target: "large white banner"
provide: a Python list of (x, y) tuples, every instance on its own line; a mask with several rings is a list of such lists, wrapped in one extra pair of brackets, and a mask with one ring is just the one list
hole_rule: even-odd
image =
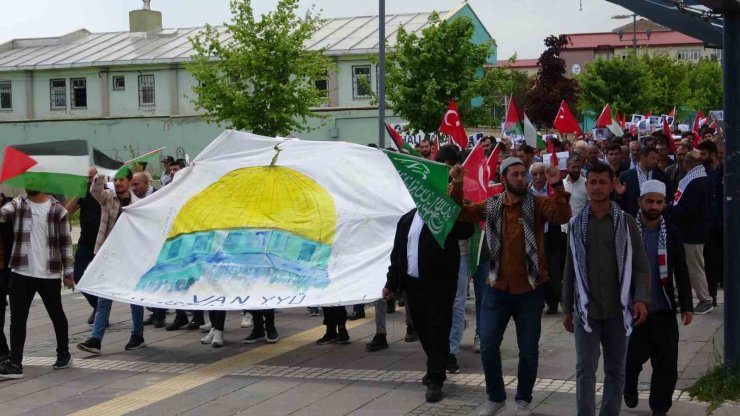
[(125, 209), (110, 235), (78, 284), (78, 290), (119, 301), (163, 308), (228, 310), (282, 308), (322, 305), (345, 305), (369, 301), (379, 297), (384, 284), (398, 218), (415, 206), (394, 166), (383, 152), (364, 146), (340, 142), (323, 142), (268, 138), (240, 132), (226, 131), (217, 138), (193, 161), (193, 165), (177, 173), (173, 183)]

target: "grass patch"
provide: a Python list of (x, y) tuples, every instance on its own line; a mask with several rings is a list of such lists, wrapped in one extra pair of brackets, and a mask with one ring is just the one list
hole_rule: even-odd
[(718, 365), (711, 369), (694, 384), (688, 391), (690, 396), (694, 399), (709, 403), (708, 414), (710, 414), (725, 402), (740, 402), (740, 367), (734, 367), (730, 368), (723, 365)]

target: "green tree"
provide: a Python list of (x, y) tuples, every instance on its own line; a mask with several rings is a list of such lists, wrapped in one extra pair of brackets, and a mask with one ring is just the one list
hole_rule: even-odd
[(326, 100), (316, 88), (313, 81), (324, 78), (331, 65), (323, 50), (308, 50), (304, 44), (322, 24), (319, 14), (312, 9), (302, 17), (296, 16), (299, 0), (280, 0), (275, 11), (267, 13), (256, 19), (250, 0), (232, 0), (230, 4), (232, 19), (225, 24), (225, 34), (207, 24), (204, 31), (190, 39), (195, 51), (188, 69), (199, 83), (192, 88), (197, 97), (192, 100), (198, 110), (204, 110), (206, 120), (210, 123), (224, 123), (232, 128), (251, 131), (265, 136), (286, 135), (292, 132), (308, 130), (308, 118), (317, 117), (310, 110)]
[(719, 62), (706, 59), (703, 59), (695, 63), (688, 64), (688, 84), (690, 92), (687, 104), (691, 109), (701, 109), (707, 111), (722, 109), (723, 105), (722, 69)]
[(472, 41), (474, 27), (470, 19), (463, 17), (444, 22), (436, 12), (428, 18), (429, 26), (422, 31), (421, 36), (405, 31), (402, 26), (397, 33), (397, 43), (387, 54), (386, 81), (386, 92), (389, 102), (389, 107), (397, 115), (409, 121), (409, 127), (427, 132), (436, 132), (451, 98), (455, 98), (463, 123), (470, 126), (490, 124), (491, 99), (488, 93), (494, 81), (484, 74), (482, 68), (495, 45), (493, 41), (477, 44)]
[(645, 111), (645, 106), (649, 101), (647, 95), (649, 81), (645, 75), (645, 68), (639, 62), (637, 57), (633, 54), (629, 54), (623, 59), (618, 59), (605, 60), (600, 58), (595, 61), (586, 64), (584, 72), (576, 76), (579, 86), (579, 111), (589, 111), (598, 115), (606, 103), (610, 103), (611, 107), (616, 109), (624, 114), (640, 113)]
[(523, 103), (531, 82), (530, 77), (524, 72), (512, 69), (511, 65), (516, 62), (516, 54), (507, 60), (507, 66), (490, 68), (485, 81), (490, 104), (493, 109), (493, 116), (492, 125), (499, 125), (505, 117), (505, 98), (513, 95), (517, 102)]

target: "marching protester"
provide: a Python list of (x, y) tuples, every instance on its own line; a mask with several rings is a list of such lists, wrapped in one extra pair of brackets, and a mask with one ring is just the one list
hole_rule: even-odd
[(587, 180), (587, 188), (590, 201), (570, 222), (563, 288), (564, 327), (569, 332), (575, 332), (577, 407), (579, 416), (595, 415), (596, 374), (600, 355), (603, 349), (605, 380), (600, 414), (604, 416), (619, 416), (625, 381), (625, 362), (628, 340), (634, 326), (642, 324), (647, 317), (647, 308), (650, 303), (650, 273), (643, 244), (635, 218), (620, 209), (610, 198), (614, 185), (614, 174), (609, 165), (598, 163), (591, 166)]
[[(570, 156), (567, 161), (567, 175), (563, 181), (565, 191), (570, 194), (569, 202), (571, 209), (571, 215), (576, 215), (588, 203), (588, 197), (586, 189), (586, 178), (582, 175), (584, 164), (584, 158), (577, 153)], [(565, 232), (567, 229), (567, 224), (561, 227), (561, 230)]]
[[(90, 187), (97, 173), (95, 168), (91, 167), (88, 172), (88, 189), (85, 197), (79, 198), (74, 198), (66, 203), (65, 207), (71, 215), (79, 209), (80, 213), (80, 235), (75, 253), (74, 262), (74, 271), (73, 275), (75, 284), (79, 282), (88, 266), (92, 261), (94, 257), (94, 250), (100, 224), (101, 214), (101, 207), (97, 200), (90, 194)], [(93, 324), (95, 316), (95, 311), (97, 307), (97, 297), (90, 294), (82, 293), (93, 310), (87, 321), (88, 324)]]
[(71, 358), (68, 347), (68, 322), (62, 306), (61, 291), (62, 282), (66, 287), (74, 287), (73, 271), (74, 264), (68, 212), (59, 201), (45, 193), (32, 189), (27, 189), (25, 194), (7, 203), (0, 208), (0, 222), (12, 222), (14, 237), (12, 253), (10, 261), (9, 287), (10, 311), (10, 348), (8, 360), (0, 363), (0, 379), (18, 379), (24, 377), (22, 362), (26, 338), (27, 320), (34, 297), (38, 292), (53, 324), (57, 345), (57, 358), (53, 365), (54, 370), (70, 367)]
[[(114, 190), (105, 189), (106, 178), (103, 174), (98, 174), (91, 185), (90, 192), (93, 197), (101, 206), (100, 226), (95, 244), (94, 253), (98, 252), (109, 235), (125, 207), (139, 200), (130, 189), (130, 183), (133, 175), (129, 168), (125, 176), (114, 178)], [(96, 355), (100, 355), (102, 340), (109, 322), (112, 303), (110, 299), (98, 298), (91, 337), (82, 343), (77, 344), (77, 349)], [(136, 350), (145, 346), (143, 335), (144, 308), (138, 305), (130, 304), (132, 323), (132, 328), (130, 340), (125, 346), (125, 350)]]
[(670, 204), (673, 200), (673, 189), (668, 178), (664, 172), (658, 168), (658, 151), (653, 147), (645, 146), (640, 151), (640, 159), (636, 168), (627, 171), (622, 173), (615, 184), (614, 188), (616, 192), (618, 202), (623, 211), (629, 214), (634, 218), (639, 210), (638, 202), (640, 191), (640, 187), (646, 180), (656, 179), (666, 184), (667, 190), (667, 199)]
[[(268, 343), (275, 343), (279, 341), (279, 336), (275, 326), (275, 309), (267, 309), (265, 310), (256, 310), (248, 311), (253, 316), (253, 328), (250, 335), (242, 342), (249, 344), (255, 343), (264, 339)], [(346, 317), (346, 309), (345, 311), (345, 319)]]
[(700, 153), (708, 179), (709, 217), (709, 231), (707, 243), (704, 250), (708, 288), (714, 307), (716, 303), (718, 287), (723, 284), (724, 278), (723, 268), (724, 250), (723, 236), (724, 200), (723, 188), (724, 172), (719, 152), (722, 144), (718, 145), (711, 140), (702, 142), (697, 147)]
[(708, 237), (710, 215), (709, 210), (709, 179), (702, 163), (700, 153), (696, 150), (687, 153), (684, 159), (684, 165), (688, 171), (686, 175), (679, 183), (675, 203), (670, 212), (672, 220), (679, 228), (683, 239), (685, 254), (692, 286), (698, 301), (697, 305), (693, 308), (694, 313), (698, 315), (706, 314), (713, 309), (712, 300), (708, 287), (708, 281), (705, 270), (704, 248)]
[(629, 165), (627, 170), (636, 169), (641, 158), (641, 146), (638, 140), (634, 140), (629, 143), (628, 147), (630, 156), (628, 161)]
[[(326, 328), (326, 332), (320, 339), (316, 341), (316, 345), (324, 345), (332, 343), (336, 343), (341, 345), (345, 345), (351, 342), (348, 332), (346, 328), (347, 316), (346, 308), (343, 306), (324, 306), (321, 307), (324, 317), (323, 323)], [(255, 319), (255, 328), (257, 328), (257, 319)]]
[(629, 170), (629, 161), (622, 161), (622, 151), (621, 146), (617, 143), (610, 143), (606, 148), (606, 156), (607, 162), (610, 166), (614, 172), (617, 178), (623, 171)]
[(677, 307), (675, 293), (677, 291), (683, 325), (689, 325), (692, 321), (692, 301), (688, 270), (681, 236), (678, 229), (666, 221), (661, 214), (666, 207), (665, 186), (661, 181), (650, 180), (643, 183), (639, 202), (640, 206), (637, 222), (646, 251), (651, 277), (651, 296), (650, 311), (644, 324), (633, 328), (629, 341), (626, 362), (626, 374), (624, 390), (624, 401), (628, 408), (635, 408), (638, 403), (638, 378), (644, 363), (650, 358), (652, 370), (649, 404), (654, 415), (666, 415), (672, 404), (672, 397), (678, 376), (678, 325), (676, 319)]
[(209, 328), (209, 332), (199, 341), (203, 344), (211, 344), (212, 347), (219, 348), (224, 345), (224, 330), (226, 315), (226, 311), (222, 310), (209, 310), (208, 313), (211, 327)]
[[(4, 331), (6, 319), (6, 311), (8, 304), (8, 294), (10, 274), (10, 260), (12, 255), (13, 243), (13, 224), (6, 222), (0, 222), (0, 312), (0, 363), (7, 360), (10, 351)], [(12, 200), (4, 195), (0, 193), (0, 208)]]
[(687, 172), (684, 165), (684, 159), (687, 153), (692, 150), (691, 144), (685, 143), (677, 143), (675, 155), (676, 161), (665, 169), (665, 172), (668, 177), (671, 184), (671, 189), (678, 189), (679, 180), (683, 179)]
[(537, 372), (539, 355), (538, 346), (541, 329), (541, 314), (544, 306), (545, 284), (548, 280), (544, 243), (544, 223), (548, 221), (558, 225), (566, 223), (571, 217), (569, 195), (564, 189), (558, 168), (552, 165), (546, 172), (548, 182), (556, 197), (550, 199), (533, 195), (526, 182), (527, 172), (522, 161), (514, 157), (509, 157), (501, 163), (500, 171), (505, 187), (504, 193), (477, 204), (463, 204), (462, 168), (458, 166), (450, 171), (453, 181), (452, 196), (461, 207), (460, 221), (473, 222), (486, 221), (486, 237), (490, 252), (490, 270), (482, 301), (480, 323), (481, 352), (486, 380), (486, 389), (489, 399), (480, 416), (500, 414), (506, 407), (506, 394), (503, 380), (500, 347), (509, 319), (514, 318), (517, 331), (517, 342), (520, 349), (517, 392), (515, 398), (518, 414), (530, 414), (533, 389)]
[(175, 161), (172, 156), (166, 156), (162, 161), (163, 171), (160, 177), (160, 182), (162, 186), (165, 186), (172, 182), (173, 175), (171, 172), (171, 166)]
[(133, 193), (138, 197), (136, 198), (142, 199), (152, 194), (155, 190), (151, 184), (146, 172), (136, 172), (132, 178), (131, 185), (131, 189)]

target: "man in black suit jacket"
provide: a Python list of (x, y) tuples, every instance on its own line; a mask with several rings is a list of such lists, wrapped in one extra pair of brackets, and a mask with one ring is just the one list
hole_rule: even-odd
[(691, 286), (682, 238), (677, 227), (664, 220), (661, 214), (666, 206), (665, 188), (660, 181), (653, 180), (644, 182), (641, 192), (638, 221), (651, 270), (651, 302), (649, 315), (643, 325), (635, 326), (630, 337), (626, 362), (626, 375), (624, 391), (624, 400), (627, 407), (634, 408), (638, 403), (637, 383), (642, 366), (647, 360), (651, 359), (652, 373), (649, 404), (653, 414), (667, 414), (672, 404), (672, 396), (677, 381), (678, 325), (676, 320), (677, 304), (674, 293), (678, 292), (678, 300), (683, 324), (688, 325), (692, 322), (693, 316)]
[[(383, 292), (383, 298), (387, 299), (394, 293), (406, 292), (407, 309), (411, 314), (412, 321), (427, 357), (427, 372), (422, 381), (428, 388), (426, 394), (427, 401), (434, 402), (441, 400), (441, 390), (446, 377), (446, 363), (449, 353), (449, 340), (452, 321), (453, 304), (456, 292), (460, 258), (459, 240), (469, 239), (473, 234), (473, 224), (456, 222), (446, 239), (444, 247), (439, 245), (415, 208), (414, 209), (402, 216), (398, 223), (386, 283)], [(417, 239), (411, 243), (418, 247), (417, 253), (408, 253), (409, 238)]]
[(668, 204), (672, 203), (674, 190), (666, 174), (658, 168), (658, 151), (653, 147), (643, 147), (640, 152), (641, 156), (637, 167), (624, 172), (619, 176), (619, 180), (615, 184), (616, 199), (623, 211), (628, 213), (633, 216), (636, 216), (639, 210), (639, 206), (640, 188), (641, 184), (647, 180), (654, 179), (663, 182), (666, 186), (666, 199)]

